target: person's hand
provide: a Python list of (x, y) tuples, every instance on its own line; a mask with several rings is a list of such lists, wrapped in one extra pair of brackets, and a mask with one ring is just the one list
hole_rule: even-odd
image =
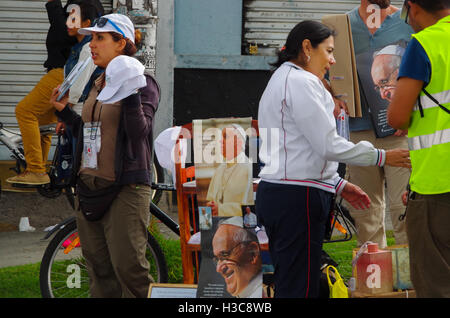
[(406, 192), (403, 192), (402, 197), (402, 201), (405, 206), (407, 205), (408, 197), (408, 191), (404, 191)]
[(214, 201), (210, 201), (205, 204), (209, 207), (211, 207), (212, 216), (218, 216), (218, 207), (215, 203)]
[(59, 95), (59, 91), (58, 90), (60, 86), (60, 85), (54, 89), (50, 98), (50, 104), (53, 105), (56, 110), (61, 111), (64, 109), (68, 101), (69, 95), (68, 97), (68, 92), (66, 93), (64, 97), (61, 98), (61, 100), (57, 101), (56, 100)]
[(341, 111), (341, 109), (345, 109), (344, 110), (348, 115), (349, 113), (348, 108), (346, 103), (338, 98), (334, 97), (333, 98), (335, 105), (335, 107), (333, 113), (335, 118), (337, 118), (339, 115)]
[(63, 122), (57, 122), (55, 130), (57, 135), (61, 134), (62, 134), (62, 133), (65, 129), (65, 123)]
[(370, 199), (368, 195), (359, 187), (349, 182), (347, 182), (341, 194), (342, 198), (346, 200), (349, 203), (356, 209), (366, 209), (370, 207), (371, 200)]
[(408, 132), (408, 130), (403, 130), (399, 129), (395, 131), (394, 136), (403, 137), (401, 136), (406, 136)]
[(405, 149), (394, 149), (390, 150), (386, 150), (386, 156), (385, 165), (387, 165), (397, 167), (411, 168), (411, 164), (409, 150)]

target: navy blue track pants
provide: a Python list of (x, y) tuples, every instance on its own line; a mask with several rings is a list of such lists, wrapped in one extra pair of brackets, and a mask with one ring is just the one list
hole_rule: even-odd
[(261, 181), (258, 186), (256, 198), (256, 211), (259, 223), (264, 225), (269, 241), (269, 247), (274, 269), (275, 298), (314, 298), (319, 296), (321, 256), (322, 248), (326, 225), (331, 207), (333, 194), (316, 188), (293, 185), (278, 184)]

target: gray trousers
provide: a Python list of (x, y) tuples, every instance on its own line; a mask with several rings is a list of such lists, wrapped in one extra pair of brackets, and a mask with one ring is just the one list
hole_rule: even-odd
[[(151, 188), (146, 185), (125, 185), (113, 202), (109, 210), (101, 220), (92, 222), (85, 219), (81, 211), (77, 211), (77, 223), (82, 249), (83, 256), (85, 257), (90, 279), (90, 291), (92, 297), (111, 298), (117, 298), (121, 297), (132, 298), (136, 297), (143, 298), (147, 297), (150, 282), (149, 269), (149, 264), (145, 256), (147, 244), (147, 228), (149, 221), (149, 208), (151, 196)], [(85, 175), (81, 175), (82, 180), (93, 190), (109, 186), (112, 182), (96, 177)]]
[(410, 254), (410, 260), (411, 280), (418, 297), (434, 298), (441, 297), (450, 298), (450, 193), (434, 195), (422, 195), (415, 193), (413, 198), (409, 199), (407, 207), (406, 222)]

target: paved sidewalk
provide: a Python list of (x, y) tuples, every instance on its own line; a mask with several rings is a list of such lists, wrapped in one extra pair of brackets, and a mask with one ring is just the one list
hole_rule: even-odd
[(37, 230), (33, 232), (21, 232), (17, 231), (13, 232), (0, 232), (0, 268), (4, 267), (15, 266), (40, 262), (47, 246), (50, 240), (41, 241), (47, 232)]
[[(0, 222), (0, 225), (10, 225), (8, 228), (0, 226), (0, 268), (19, 265), (37, 263), (41, 261), (46, 248), (54, 235), (46, 240), (43, 240), (47, 233), (43, 228), (55, 225), (73, 214), (73, 210), (68, 210), (69, 212), (63, 215), (56, 210), (64, 208), (66, 203), (64, 197), (50, 200), (39, 195), (32, 194), (25, 198), (23, 196), (7, 193), (2, 193), (0, 212), (4, 215), (9, 215), (9, 218), (4, 218), (4, 222)], [(159, 205), (166, 213), (178, 223), (178, 217), (176, 205), (169, 205), (169, 199), (163, 196)], [(21, 216), (30, 216), (30, 226), (37, 228), (34, 232), (18, 232), (19, 221)], [(168, 238), (178, 239), (178, 236), (162, 224), (158, 223), (162, 234)], [(16, 204), (19, 199), (23, 199), (19, 207)], [(56, 205), (52, 211), (50, 204)], [(42, 218), (43, 214), (48, 217)], [(27, 204), (22, 203), (26, 201)], [(15, 223), (11, 222), (13, 219)]]

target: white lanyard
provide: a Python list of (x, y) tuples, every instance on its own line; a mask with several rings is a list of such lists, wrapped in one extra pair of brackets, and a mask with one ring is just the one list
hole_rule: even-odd
[(82, 163), (82, 167), (87, 168), (98, 169), (98, 154), (101, 148), (101, 125), (100, 118), (102, 107), (100, 108), (100, 112), (97, 121), (93, 121), (93, 116), (97, 102), (97, 100), (93, 107), (91, 119), (92, 121), (84, 124), (83, 131), (83, 146)]

